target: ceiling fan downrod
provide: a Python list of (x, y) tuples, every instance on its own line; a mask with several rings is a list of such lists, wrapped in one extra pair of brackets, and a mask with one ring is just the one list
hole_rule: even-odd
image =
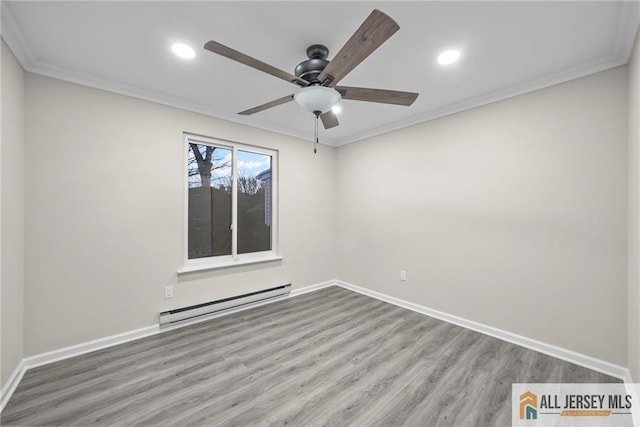
[(281, 105), (294, 100), (303, 108), (316, 116), (316, 130), (314, 152), (317, 152), (318, 136), (318, 119), (322, 120), (324, 129), (330, 129), (340, 125), (332, 108), (342, 99), (408, 106), (412, 104), (418, 96), (418, 93), (382, 89), (336, 86), (340, 81), (399, 30), (399, 26), (392, 18), (375, 8), (332, 59), (328, 60), (329, 49), (320, 43), (309, 46), (306, 52), (308, 58), (295, 66), (294, 75), (212, 40), (205, 43), (204, 48), (209, 51), (240, 63), (298, 86), (298, 92), (265, 103), (238, 113), (247, 116)]

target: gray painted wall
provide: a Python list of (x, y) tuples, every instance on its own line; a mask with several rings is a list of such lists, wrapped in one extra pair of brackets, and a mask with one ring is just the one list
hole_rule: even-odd
[(23, 289), (24, 267), (24, 103), (24, 72), (3, 40), (1, 44), (1, 138), (2, 142), (0, 150), (1, 188), (0, 266), (1, 354), (1, 383), (3, 387), (23, 357)]
[[(27, 73), (25, 77), (26, 126), (14, 126), (13, 133), (25, 129), (26, 169), (11, 173), (26, 176), (24, 214), (19, 200), (16, 206), (25, 222), (25, 262), (24, 316), (19, 304), (5, 310), (5, 199), (3, 178), (2, 322), (8, 314), (24, 325), (24, 353), (9, 354), (3, 329), (3, 382), (19, 358), (155, 324), (159, 311), (289, 282), (296, 287), (337, 278), (423, 305), (623, 365), (627, 358), (627, 293), (638, 287), (627, 286), (627, 198), (633, 195), (627, 189), (627, 150), (634, 139), (627, 137), (627, 82), (637, 85), (637, 77), (627, 77), (626, 66), (335, 149), (322, 146), (314, 157), (311, 143), (156, 104)], [(283, 261), (177, 276), (183, 257), (183, 131), (277, 149), (280, 153), (280, 245)], [(22, 102), (18, 94), (12, 102), (3, 87), (3, 127), (2, 172), (5, 176), (5, 105)], [(17, 65), (7, 67), (3, 51), (3, 85), (8, 67), (17, 79), (24, 75)], [(175, 299), (163, 300), (163, 286), (175, 284)], [(408, 270), (408, 283), (399, 282), (399, 269)], [(21, 158), (21, 143), (16, 145), (14, 158)], [(14, 300), (21, 298), (19, 285)]]
[[(322, 146), (314, 156), (312, 143), (153, 103), (27, 73), (26, 82), (26, 154), (27, 162), (26, 197), (25, 356), (31, 355), (156, 324), (159, 311), (226, 297), (291, 282), (294, 288), (333, 279), (335, 271), (333, 249), (335, 238), (333, 191), (335, 157), (334, 148)], [(184, 131), (279, 150), (280, 168), (279, 200), (281, 261), (176, 276), (183, 260), (184, 162)], [(165, 301), (163, 287), (169, 283), (175, 286), (173, 299)]]
[[(622, 365), (626, 364), (627, 68), (621, 67), (611, 70), (338, 148), (337, 158), (338, 250), (338, 277), (342, 280), (431, 308)], [(408, 282), (400, 283), (398, 271), (407, 270)]]
[(639, 248), (640, 244), (640, 145), (640, 36), (637, 36), (632, 56), (629, 65), (629, 149), (629, 161), (628, 216), (628, 356), (628, 365), (635, 382), (640, 382), (640, 252)]

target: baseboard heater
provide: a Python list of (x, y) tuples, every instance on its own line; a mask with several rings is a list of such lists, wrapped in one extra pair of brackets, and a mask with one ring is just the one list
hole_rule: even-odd
[(248, 305), (289, 294), (291, 289), (291, 284), (288, 284), (280, 286), (218, 300), (177, 309), (161, 312), (159, 322), (161, 327), (172, 325), (220, 312)]

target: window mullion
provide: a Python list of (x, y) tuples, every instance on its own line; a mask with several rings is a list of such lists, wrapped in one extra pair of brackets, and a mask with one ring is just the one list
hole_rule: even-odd
[(185, 151), (186, 176), (185, 183), (185, 266), (190, 270), (205, 265), (234, 265), (262, 260), (277, 253), (277, 151), (238, 144), (233, 142), (198, 136), (187, 135)]

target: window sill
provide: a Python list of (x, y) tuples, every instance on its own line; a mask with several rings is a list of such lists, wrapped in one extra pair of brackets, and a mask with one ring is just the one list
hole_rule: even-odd
[(225, 268), (244, 265), (276, 261), (283, 260), (282, 256), (271, 255), (266, 257), (247, 258), (243, 259), (219, 261), (220, 262), (213, 262), (190, 264), (185, 265), (176, 272), (179, 274), (183, 274), (201, 271)]

